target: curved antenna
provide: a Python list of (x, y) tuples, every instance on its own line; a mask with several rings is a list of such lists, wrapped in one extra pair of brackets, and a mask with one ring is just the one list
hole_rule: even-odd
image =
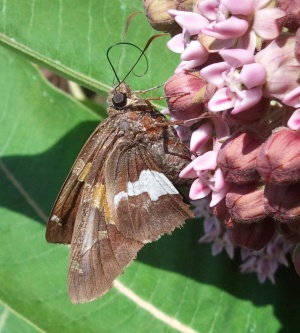
[(127, 32), (132, 18), (138, 14), (142, 14), (142, 12), (140, 11), (136, 11), (138, 12), (135, 12), (129, 15), (126, 21), (125, 29), (123, 37), (123, 40), (121, 41), (124, 41), (125, 36)]
[[(143, 56), (145, 57), (146, 61), (146, 70), (144, 74), (143, 75), (147, 72), (148, 68), (148, 60), (145, 54), (146, 51), (154, 39), (161, 36), (165, 36), (169, 34), (157, 34), (150, 37), (143, 50), (138, 47), (137, 45), (130, 43), (124, 42), (120, 42), (113, 45), (107, 50), (107, 58), (119, 83), (118, 87), (122, 82), (124, 82), (127, 77), (132, 73), (135, 67)], [(117, 74), (115, 69), (110, 60), (109, 55), (110, 50), (117, 45), (130, 45), (135, 47), (142, 52), (132, 67), (126, 75), (121, 82)]]
[(125, 80), (134, 69), (136, 65), (137, 65), (140, 60), (142, 56), (145, 56), (145, 58), (147, 62), (147, 68), (144, 74), (143, 75), (147, 72), (148, 68), (148, 60), (145, 54), (146, 51), (154, 39), (161, 36), (165, 36), (169, 34), (157, 34), (150, 37), (143, 50), (139, 49), (141, 50), (141, 54), (140, 55), (130, 70), (127, 74), (123, 79), (122, 82), (125, 81)]
[[(146, 71), (144, 72), (147, 72), (148, 68), (148, 60), (145, 54), (143, 53), (144, 51), (136, 45), (131, 43), (125, 42), (118, 42), (109, 47), (107, 51), (107, 59), (113, 71), (115, 76), (117, 79), (119, 83), (119, 85), (124, 81), (133, 70), (142, 56), (145, 56), (146, 64)], [(138, 49), (141, 53), (141, 54), (138, 58), (138, 59), (130, 70), (127, 74), (123, 79), (122, 82), (119, 78), (116, 72), (115, 68), (112, 63), (109, 56), (109, 53), (111, 49), (119, 45), (128, 45), (133, 46)]]
[[(125, 40), (126, 35), (128, 31), (130, 23), (133, 17), (137, 15), (138, 14), (142, 14), (142, 12), (135, 12), (131, 14), (127, 17), (125, 28), (121, 41), (122, 42), (126, 41)], [(115, 68), (117, 72), (119, 67), (121, 57), (123, 50), (123, 45), (120, 53), (118, 58), (116, 67)], [(114, 77), (113, 82), (113, 86), (115, 85), (114, 82), (114, 81), (116, 77)]]

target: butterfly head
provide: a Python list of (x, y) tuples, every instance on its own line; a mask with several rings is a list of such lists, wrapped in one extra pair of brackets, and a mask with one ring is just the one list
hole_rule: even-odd
[(153, 108), (150, 102), (137, 96), (126, 83), (122, 82), (113, 88), (110, 93), (107, 101), (108, 105), (108, 113), (111, 114), (118, 112), (126, 111), (127, 109), (136, 110), (152, 110)]

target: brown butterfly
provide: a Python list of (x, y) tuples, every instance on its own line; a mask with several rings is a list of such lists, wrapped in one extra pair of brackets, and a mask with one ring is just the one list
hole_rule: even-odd
[(123, 273), (124, 268), (131, 263), (145, 243), (154, 241), (164, 234), (169, 234), (177, 227), (182, 226), (185, 220), (194, 216), (176, 188), (185, 184), (186, 180), (180, 179), (178, 174), (190, 161), (190, 153), (187, 147), (180, 142), (176, 132), (164, 116), (154, 109), (150, 102), (140, 98), (124, 83), (120, 83), (112, 90), (108, 99), (108, 118), (99, 125), (81, 150), (62, 188), (53, 208), (47, 227), (46, 238), (48, 242), (55, 243), (71, 244), (68, 281), (70, 298), (73, 303), (87, 302), (102, 296), (112, 285), (117, 276)]

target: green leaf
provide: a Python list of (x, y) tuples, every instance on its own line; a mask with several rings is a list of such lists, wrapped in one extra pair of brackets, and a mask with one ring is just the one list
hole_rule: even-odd
[[(46, 0), (40, 1), (0, 0), (0, 43), (38, 63), (74, 81), (95, 91), (108, 91), (111, 87), (114, 74), (107, 61), (106, 54), (108, 48), (114, 44), (122, 41), (126, 20), (129, 14), (142, 10), (141, 1), (103, 1), (91, 0), (87, 1), (75, 0)], [(149, 63), (149, 72), (141, 78), (136, 79), (132, 74), (127, 81), (131, 85), (134, 81), (133, 89), (138, 90), (156, 86), (163, 83), (173, 73), (178, 57), (167, 50), (165, 46), (168, 37), (161, 37), (156, 39), (146, 52)], [(149, 26), (144, 15), (135, 15), (131, 21), (125, 40), (143, 49), (147, 41), (154, 33), (153, 29)], [(121, 79), (126, 75), (141, 53), (135, 47), (127, 46), (114, 48), (111, 53), (113, 65), (117, 67), (118, 56), (122, 56), (117, 71)], [(146, 64), (143, 57), (135, 72), (140, 75), (147, 69)]]
[[(0, 117), (1, 121), (0, 146), (0, 332), (20, 332), (92, 332), (209, 332), (213, 333), (226, 332), (298, 332), (299, 298), (299, 281), (292, 269), (280, 268), (275, 287), (270, 283), (260, 285), (254, 275), (240, 275), (237, 262), (229, 260), (226, 255), (210, 256), (210, 246), (196, 243), (202, 232), (201, 220), (188, 221), (183, 228), (174, 232), (172, 236), (165, 236), (156, 242), (145, 246), (134, 263), (125, 270), (125, 274), (118, 278), (116, 286), (101, 299), (88, 304), (72, 305), (68, 299), (67, 286), (68, 246), (48, 244), (44, 237), (46, 220), (59, 189), (82, 145), (101, 119), (94, 111), (54, 88), (41, 77), (37, 68), (24, 59), (30, 57), (31, 61), (40, 62), (82, 84), (100, 90), (110, 83), (113, 76), (105, 58), (107, 47), (120, 39), (126, 18), (130, 12), (142, 8), (139, 1), (93, 1), (33, 0), (25, 2), (14, 0), (1, 0), (1, 40), (4, 46), (0, 48)], [(168, 55), (162, 46), (155, 46), (149, 56), (149, 71), (144, 82), (146, 88), (171, 74), (166, 66)], [(134, 28), (134, 19), (129, 40), (145, 42), (140, 36), (148, 30), (145, 18), (141, 15), (137, 19), (139, 29)], [(141, 78), (137, 78), (130, 84), (139, 90)]]

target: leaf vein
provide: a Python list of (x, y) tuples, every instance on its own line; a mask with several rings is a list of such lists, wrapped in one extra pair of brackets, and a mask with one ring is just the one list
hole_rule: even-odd
[(33, 199), (30, 195), (24, 188), (22, 185), (15, 177), (1, 160), (0, 161), (0, 168), (12, 184), (25, 199), (26, 201), (44, 222), (47, 222), (48, 218), (47, 216)]
[(148, 302), (144, 300), (136, 294), (131, 290), (124, 286), (120, 281), (116, 280), (114, 283), (114, 287), (121, 293), (128, 298), (138, 305), (141, 309), (142, 308), (147, 311), (156, 318), (171, 327), (183, 333), (198, 333), (198, 332), (191, 328), (178, 321), (178, 320), (169, 316), (158, 309)]
[[(2, 304), (5, 308), (5, 312), (7, 312), (7, 317), (9, 313), (9, 312), (15, 315), (15, 316), (19, 318), (28, 324), (32, 327), (36, 329), (36, 330), (41, 333), (45, 333), (47, 332), (43, 330), (35, 324), (29, 320), (21, 314), (16, 311), (9, 306), (7, 304), (0, 300), (0, 304)], [(1, 319), (2, 321), (2, 318)]]

